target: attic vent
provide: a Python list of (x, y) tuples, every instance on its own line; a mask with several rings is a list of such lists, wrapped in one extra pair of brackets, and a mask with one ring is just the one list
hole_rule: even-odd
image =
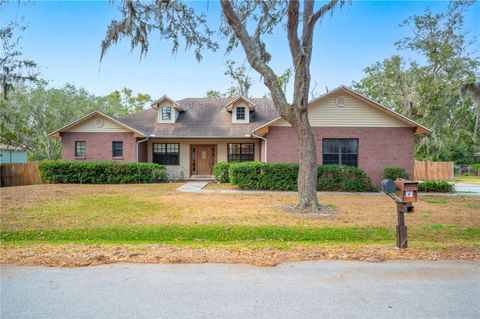
[(347, 103), (347, 99), (343, 96), (338, 96), (335, 101), (335, 102), (338, 108), (339, 107), (345, 107)]
[(98, 128), (99, 128), (103, 127), (104, 123), (104, 120), (99, 118), (100, 119), (96, 119), (95, 123)]

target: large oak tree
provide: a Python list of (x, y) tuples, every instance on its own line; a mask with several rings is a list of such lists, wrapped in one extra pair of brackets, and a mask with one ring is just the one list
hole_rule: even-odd
[[(313, 37), (315, 28), (322, 17), (344, 4), (346, 0), (331, 0), (316, 7), (313, 0), (298, 1), (294, 0), (286, 1), (267, 0), (259, 1), (234, 1), (220, 0), (224, 20), (220, 28), (221, 32), (228, 37), (227, 53), (240, 44), (251, 67), (261, 75), (280, 116), (290, 123), (297, 133), (299, 148), (299, 172), (298, 176), (299, 208), (311, 207), (315, 210), (320, 206), (316, 195), (317, 173), (317, 154), (314, 136), (308, 120), (308, 106), (311, 78), (310, 69), (313, 47)], [(205, 14), (198, 12), (183, 1), (158, 0), (153, 2), (130, 1), (126, 0), (119, 5), (121, 19), (112, 21), (103, 40), (101, 59), (109, 47), (124, 38), (130, 39), (131, 49), (139, 47), (141, 56), (147, 53), (149, 46), (149, 37), (152, 32), (160, 32), (161, 38), (171, 42), (173, 52), (177, 51), (181, 44), (194, 49), (197, 60), (201, 60), (203, 50), (218, 50), (218, 45), (214, 39), (213, 32), (207, 23)], [(278, 31), (281, 27), (285, 31), (290, 51), (294, 82), (291, 103), (287, 100), (278, 75), (269, 64), (271, 56), (263, 39), (265, 35)]]

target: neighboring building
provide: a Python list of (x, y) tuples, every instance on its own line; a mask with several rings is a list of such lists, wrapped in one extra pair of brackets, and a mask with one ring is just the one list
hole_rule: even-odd
[(0, 144), (0, 164), (13, 163), (27, 163), (28, 161), (28, 155), (26, 151), (16, 147), (8, 145), (2, 144)]
[[(284, 119), (280, 118), (270, 99), (238, 97), (234, 99), (216, 98), (188, 98), (176, 101), (165, 96), (151, 103), (152, 108), (122, 118), (107, 115), (100, 112), (93, 112), (50, 134), (62, 138), (62, 159), (67, 160), (108, 160), (132, 162), (154, 162), (166, 165), (170, 176), (193, 177), (211, 175), (213, 164), (220, 161), (298, 162), (298, 146), (296, 132)], [(309, 118), (317, 143), (318, 164), (339, 164), (357, 166), (365, 171), (378, 186), (384, 167), (401, 166), (413, 176), (414, 152), (414, 135), (430, 133), (427, 128), (343, 86), (309, 102)]]

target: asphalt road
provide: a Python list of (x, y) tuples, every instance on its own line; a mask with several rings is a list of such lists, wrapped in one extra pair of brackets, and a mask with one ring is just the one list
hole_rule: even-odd
[(210, 318), (454, 318), (480, 318), (480, 261), (432, 261), (428, 262), (410, 261), (371, 263), (340, 261), (320, 261), (316, 262), (287, 263), (270, 269), (246, 265), (205, 264), (173, 265), (143, 265), (121, 264), (69, 269), (62, 268), (1, 266), (1, 318)]

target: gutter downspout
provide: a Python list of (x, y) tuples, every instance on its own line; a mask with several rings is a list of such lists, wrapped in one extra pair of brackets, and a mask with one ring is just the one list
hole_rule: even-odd
[(138, 151), (139, 143), (141, 143), (147, 141), (149, 138), (148, 137), (144, 139), (136, 142), (136, 162), (139, 162), (139, 156)]
[(267, 162), (267, 139), (263, 137), (257, 135), (253, 132), (252, 131), (252, 136), (263, 140), (265, 142), (264, 145), (264, 162)]

